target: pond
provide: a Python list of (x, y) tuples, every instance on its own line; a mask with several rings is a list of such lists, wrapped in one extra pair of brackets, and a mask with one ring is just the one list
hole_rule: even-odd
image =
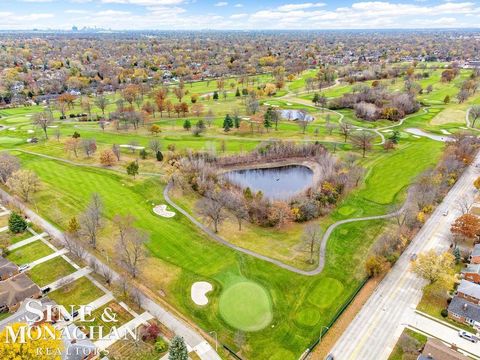
[(303, 119), (308, 122), (314, 121), (314, 117), (303, 111), (298, 110), (294, 109), (285, 109), (280, 111), (280, 115), (283, 119), (290, 120), (296, 120)]
[(244, 189), (248, 187), (254, 192), (262, 191), (265, 197), (274, 200), (286, 200), (303, 191), (312, 185), (313, 181), (313, 174), (312, 170), (305, 166), (297, 165), (291, 165), (272, 168), (233, 170), (224, 174), (225, 178), (232, 183)]

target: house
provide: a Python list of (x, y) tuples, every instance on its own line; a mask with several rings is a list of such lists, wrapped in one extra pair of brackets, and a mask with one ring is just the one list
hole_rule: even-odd
[[(63, 356), (62, 357), (63, 360), (89, 360), (94, 358), (97, 356), (97, 352), (96, 347), (91, 340), (86, 337), (82, 331), (74, 323), (70, 323), (67, 327), (63, 333), (62, 339), (64, 344)], [(67, 333), (69, 334), (67, 337)]]
[(0, 281), (0, 311), (7, 311), (14, 312), (26, 298), (40, 298), (42, 294), (41, 290), (25, 273), (21, 273), (8, 279), (9, 280)]
[(19, 270), (17, 265), (2, 257), (0, 257), (0, 281), (2, 281), (8, 279), (13, 276), (19, 273)]
[(43, 298), (41, 299), (26, 299), (17, 310), (16, 312), (12, 314), (8, 317), (0, 321), (0, 333), (8, 325), (15, 323), (26, 323), (29, 325), (35, 325), (40, 322), (32, 320), (37, 316), (31, 312), (27, 311), (27, 303), (30, 308), (38, 309), (43, 311), (45, 318), (47, 305), (55, 306), (55, 303), (47, 298)]
[(450, 303), (448, 307), (448, 317), (456, 321), (461, 323), (465, 323), (474, 327), (480, 330), (480, 305), (471, 303), (465, 299), (459, 296), (454, 296)]
[(464, 279), (462, 279), (456, 291), (456, 295), (474, 304), (480, 305), (480, 285)]
[(480, 244), (476, 244), (473, 249), (472, 251), (469, 259), (471, 264), (480, 264)]
[(469, 358), (452, 348), (447, 346), (439, 340), (433, 338), (429, 338), (423, 349), (422, 354), (418, 356), (417, 360), (469, 360)]
[(464, 279), (480, 284), (480, 264), (469, 264), (466, 268), (462, 270), (462, 273), (464, 277)]

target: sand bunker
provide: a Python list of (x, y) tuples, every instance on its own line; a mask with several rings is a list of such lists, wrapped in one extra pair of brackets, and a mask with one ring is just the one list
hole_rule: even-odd
[(206, 295), (209, 292), (213, 289), (212, 285), (208, 282), (203, 281), (199, 282), (196, 282), (192, 285), (191, 290), (191, 297), (194, 303), (201, 306), (207, 305), (209, 301)]
[(163, 217), (170, 218), (175, 216), (175, 212), (169, 211), (167, 209), (167, 205), (158, 205), (153, 208), (154, 213), (158, 215)]

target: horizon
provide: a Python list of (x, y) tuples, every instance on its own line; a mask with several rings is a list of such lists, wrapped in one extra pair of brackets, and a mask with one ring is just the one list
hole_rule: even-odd
[(475, 1), (410, 0), (392, 1), (351, 1), (347, 0), (315, 2), (307, 1), (285, 1), (271, 0), (260, 2), (246, 1), (183, 0), (13, 0), (6, 3), (0, 3), (0, 14), (3, 19), (0, 30), (5, 31), (51, 30), (66, 31), (75, 26), (79, 28), (99, 28), (115, 31), (212, 30), (292, 30), (325, 30), (448, 29), (477, 29), (480, 12), (480, 5)]

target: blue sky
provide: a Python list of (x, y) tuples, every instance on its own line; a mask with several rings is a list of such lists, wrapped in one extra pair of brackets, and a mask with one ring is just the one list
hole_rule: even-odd
[(80, 27), (99, 27), (119, 30), (124, 29), (158, 29), (163, 30), (186, 29), (335, 29), (426, 28), (480, 27), (480, 5), (478, 1), (409, 0), (373, 1), (321, 1), (233, 0), (77, 0), (0, 0), (0, 29), (69, 29), (74, 25)]

